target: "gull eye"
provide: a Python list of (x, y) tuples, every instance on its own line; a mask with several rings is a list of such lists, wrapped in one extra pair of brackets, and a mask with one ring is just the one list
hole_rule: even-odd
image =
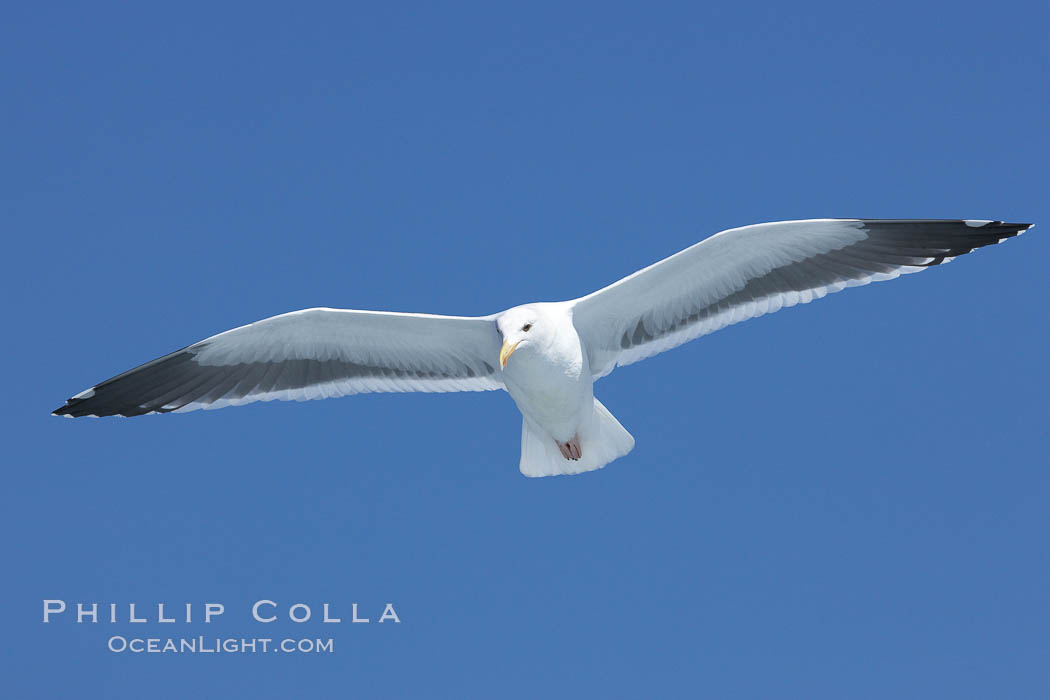
[(531, 329), (532, 325), (531, 323), (526, 323), (522, 328), (522, 332), (527, 332)]

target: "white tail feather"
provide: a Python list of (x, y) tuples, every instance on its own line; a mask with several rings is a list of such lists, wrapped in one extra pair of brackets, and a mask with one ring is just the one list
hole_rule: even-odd
[(594, 409), (590, 416), (582, 423), (578, 431), (582, 456), (578, 461), (567, 460), (561, 453), (554, 439), (543, 431), (531, 425), (528, 419), (523, 419), (520, 470), (525, 476), (534, 477), (573, 474), (598, 469), (630, 452), (635, 442), (633, 437), (598, 400), (594, 398)]

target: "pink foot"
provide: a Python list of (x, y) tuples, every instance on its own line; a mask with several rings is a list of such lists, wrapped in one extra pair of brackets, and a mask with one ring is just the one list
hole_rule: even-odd
[(582, 453), (578, 435), (570, 441), (565, 443), (556, 442), (561, 453), (565, 459), (575, 461), (581, 459)]

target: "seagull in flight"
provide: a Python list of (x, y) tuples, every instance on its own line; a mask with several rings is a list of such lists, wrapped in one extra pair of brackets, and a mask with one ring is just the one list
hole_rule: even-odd
[(633, 450), (635, 440), (593, 394), (593, 383), (619, 366), (629, 365), (735, 323), (856, 286), (918, 272), (1024, 232), (1032, 225), (981, 220), (900, 220), (822, 219), (765, 223), (726, 230), (586, 296), (569, 301), (525, 304), (483, 318), (322, 308), (285, 313), (215, 335), (130, 370), (75, 395), (52, 413), (64, 416), (128, 416), (219, 408), (257, 401), (318, 399), (370, 392), (432, 392), (506, 390), (523, 415), (519, 471), (530, 477), (571, 474), (597, 469)]

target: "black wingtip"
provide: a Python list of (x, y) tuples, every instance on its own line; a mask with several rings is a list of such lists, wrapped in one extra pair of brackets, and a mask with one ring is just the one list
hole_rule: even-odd
[(1002, 240), (1014, 237), (1024, 233), (1033, 227), (1035, 223), (1021, 223), (999, 222), (991, 222), (1004, 234)]
[(82, 401), (78, 399), (72, 398), (67, 400), (65, 404), (57, 408), (51, 412), (51, 415), (65, 417), (78, 417), (85, 414), (81, 414), (76, 411), (77, 405)]
[(1011, 229), (1015, 229), (1019, 232), (1024, 232), (1036, 225), (1033, 223), (1010, 222), (996, 221), (992, 221), (985, 225), (989, 225), (1008, 228)]
[(995, 228), (1002, 236), (1001, 241), (1024, 233), (1033, 227), (1034, 223), (1018, 223), (997, 221), (993, 221), (980, 228)]
[(96, 386), (66, 400), (64, 404), (51, 412), (51, 415), (71, 418), (95, 416), (98, 415), (98, 408), (97, 404), (94, 400), (96, 396)]

